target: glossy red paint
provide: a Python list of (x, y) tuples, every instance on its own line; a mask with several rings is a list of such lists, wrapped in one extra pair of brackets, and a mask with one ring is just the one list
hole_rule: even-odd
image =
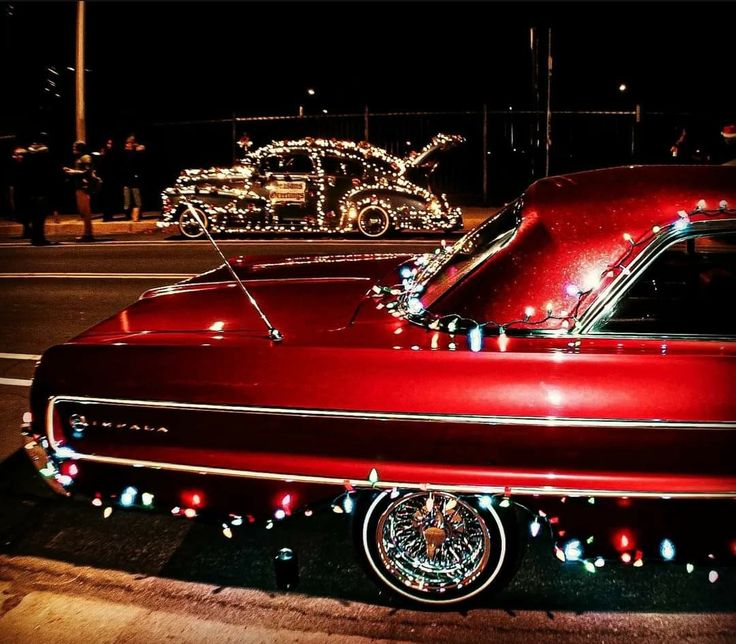
[[(601, 337), (570, 334), (487, 337), (480, 351), (470, 351), (466, 337), (427, 329), (387, 310), (391, 297), (371, 298), (370, 289), (378, 281), (389, 286), (401, 281), (396, 270), (406, 255), (234, 260), (233, 265), (285, 340), (273, 343), (253, 310), (222, 268), (180, 285), (150, 291), (128, 309), (45, 354), (36, 373), (32, 394), (35, 433), (42, 435), (49, 397), (62, 396), (137, 402), (72, 403), (58, 418), (57, 432), (84, 458), (126, 459), (155, 468), (169, 463), (191, 468), (212, 468), (245, 484), (267, 472), (278, 478), (369, 485), (369, 472), (376, 467), (382, 484), (555, 493), (686, 495), (736, 495), (736, 472), (731, 461), (736, 449), (736, 341), (726, 340)], [(574, 306), (565, 286), (620, 262), (628, 247), (624, 231), (638, 240), (650, 235), (653, 226), (671, 225), (680, 209), (692, 209), (699, 199), (736, 202), (736, 168), (651, 167), (604, 170), (548, 179), (535, 184), (524, 196), (524, 220), (516, 240), (522, 255), (509, 254), (500, 265), (488, 263), (441, 298), (442, 308), (517, 319), (527, 305), (543, 310), (547, 301), (569, 310)], [(75, 441), (63, 423), (72, 412), (111, 422), (162, 424), (172, 431), (155, 438), (123, 431)], [(228, 414), (228, 409), (181, 412), (145, 406), (145, 401), (252, 408)], [(606, 281), (585, 299), (583, 309), (594, 302)], [(489, 294), (479, 306), (479, 293)]]

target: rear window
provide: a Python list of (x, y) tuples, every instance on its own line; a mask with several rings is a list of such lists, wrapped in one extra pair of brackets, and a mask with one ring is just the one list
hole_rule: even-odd
[(321, 159), (322, 168), (325, 174), (332, 176), (355, 177), (362, 178), (363, 170), (363, 165), (358, 161), (353, 159), (341, 158), (333, 156), (326, 156)]

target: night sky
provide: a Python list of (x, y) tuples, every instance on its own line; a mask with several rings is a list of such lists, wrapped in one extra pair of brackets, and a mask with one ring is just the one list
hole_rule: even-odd
[[(691, 148), (702, 158), (719, 152), (721, 126), (736, 120), (734, 28), (731, 2), (309, 2), (108, 2), (87, 0), (87, 142), (97, 150), (109, 136), (118, 144), (133, 131), (147, 146), (145, 199), (156, 208), (161, 189), (171, 184), (183, 168), (231, 164), (240, 153), (234, 142), (246, 131), (258, 147), (275, 139), (311, 136), (364, 139), (363, 117), (234, 124), (232, 116), (296, 115), (301, 105), (306, 115), (391, 111), (468, 111), (474, 114), (391, 119), (371, 117), (370, 141), (402, 155), (440, 131), (463, 134), (468, 141), (444, 162), (436, 180), (443, 190), (478, 200), (482, 178), (481, 115), (484, 104), (489, 109), (488, 146), (489, 200), (501, 203), (544, 173), (544, 111), (524, 118), (519, 110), (545, 108), (546, 36), (551, 27), (554, 65), (551, 88), (552, 110), (631, 110), (639, 103), (644, 115), (633, 146), (632, 116), (554, 116), (549, 171), (555, 173), (619, 164), (671, 162), (670, 147), (686, 125)], [(27, 143), (43, 131), (60, 163), (67, 162), (74, 138), (74, 71), (76, 2), (0, 2), (0, 155), (6, 162), (14, 145)], [(530, 50), (530, 27), (540, 36), (537, 57)], [(215, 125), (181, 124), (214, 119)]]
[[(373, 110), (476, 109), (485, 102), (492, 109), (534, 107), (528, 27), (553, 28), (554, 72), (552, 98), (554, 109), (619, 108), (641, 103), (649, 110), (736, 112), (733, 88), (734, 69), (733, 28), (729, 3), (681, 2), (554, 3), (505, 2), (272, 2), (242, 2), (87, 2), (87, 78), (90, 128), (127, 127), (153, 122), (229, 117), (233, 115), (294, 114), (301, 103), (309, 111), (362, 111), (366, 104)], [(34, 126), (41, 113), (73, 115), (73, 67), (76, 3), (2, 3), (3, 96), (1, 135)], [(44, 92), (49, 65), (61, 72), (54, 92)], [(624, 95), (617, 89), (622, 82), (630, 88)], [(308, 86), (317, 89), (315, 97), (306, 96)]]

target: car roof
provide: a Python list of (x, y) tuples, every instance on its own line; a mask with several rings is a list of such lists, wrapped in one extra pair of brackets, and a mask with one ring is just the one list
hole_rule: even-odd
[[(643, 166), (639, 165), (600, 169), (560, 175), (538, 180), (524, 194), (525, 211), (533, 210), (550, 223), (561, 222), (568, 226), (580, 221), (593, 225), (600, 235), (610, 234), (619, 238), (625, 230), (632, 234), (658, 225), (662, 226), (672, 221), (680, 210), (692, 211), (701, 199), (714, 208), (724, 199), (736, 207), (736, 168), (725, 166), (701, 165)], [(589, 236), (592, 232), (586, 225), (585, 234)]]
[(357, 143), (353, 141), (340, 139), (306, 138), (304, 139), (274, 141), (251, 152), (251, 156), (258, 157), (270, 154), (279, 154), (291, 151), (308, 151), (323, 154), (338, 153), (363, 159), (368, 158), (381, 159), (400, 168), (404, 166), (404, 160), (388, 152), (384, 149), (362, 141)]

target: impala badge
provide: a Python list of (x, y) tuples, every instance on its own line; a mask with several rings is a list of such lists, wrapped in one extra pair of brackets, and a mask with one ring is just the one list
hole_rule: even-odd
[(141, 432), (161, 434), (165, 434), (170, 431), (167, 427), (148, 424), (127, 423), (123, 422), (116, 422), (104, 420), (89, 420), (83, 415), (77, 413), (70, 415), (68, 422), (75, 438), (80, 438), (84, 436), (89, 429), (98, 429), (114, 431), (137, 432)]

